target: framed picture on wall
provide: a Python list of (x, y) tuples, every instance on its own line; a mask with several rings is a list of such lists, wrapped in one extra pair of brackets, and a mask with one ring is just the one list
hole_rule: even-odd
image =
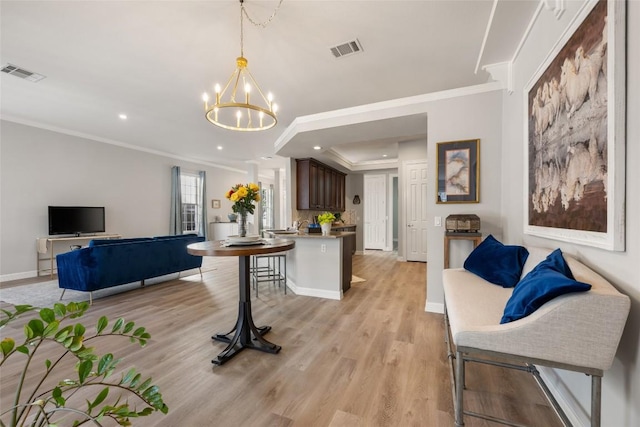
[(479, 151), (479, 139), (446, 142), (437, 143), (437, 203), (479, 203), (479, 172), (480, 168)]
[(524, 232), (542, 237), (618, 251), (624, 250), (625, 162), (625, 1), (587, 1), (525, 87), (525, 181)]
[(219, 199), (212, 199), (212, 208), (215, 209), (219, 209), (221, 207), (221, 203)]

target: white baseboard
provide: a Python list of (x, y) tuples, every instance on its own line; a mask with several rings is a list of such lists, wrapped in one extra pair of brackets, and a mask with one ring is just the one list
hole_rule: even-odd
[(0, 275), (0, 282), (5, 282), (10, 281), (30, 278), (37, 277), (37, 271), (33, 270), (34, 271), (29, 271), (25, 272), (8, 274), (4, 275)]
[(562, 380), (557, 374), (553, 368), (542, 366), (536, 366), (543, 380), (571, 423), (575, 427), (585, 427), (590, 426), (590, 420), (589, 415), (585, 413), (580, 404), (573, 396)]
[(440, 314), (444, 314), (444, 304), (442, 303), (433, 303), (426, 301), (425, 310), (427, 312), (437, 313)]
[(304, 296), (309, 296), (322, 298), (336, 300), (341, 300), (343, 295), (342, 296), (342, 291), (335, 291), (321, 290), (310, 288), (299, 287), (293, 282), (289, 279), (287, 279), (287, 287), (297, 295)]

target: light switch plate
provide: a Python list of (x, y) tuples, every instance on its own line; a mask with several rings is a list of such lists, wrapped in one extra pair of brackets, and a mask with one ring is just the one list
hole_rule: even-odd
[(438, 227), (442, 226), (441, 216), (437, 216), (435, 217), (434, 218), (434, 225)]

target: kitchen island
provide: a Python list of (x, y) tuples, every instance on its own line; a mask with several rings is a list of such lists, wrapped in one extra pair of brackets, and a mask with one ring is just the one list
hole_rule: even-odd
[(296, 240), (295, 248), (287, 253), (287, 282), (289, 287), (295, 294), (340, 300), (345, 292), (350, 288), (352, 273), (352, 256), (355, 249), (355, 232), (349, 231), (332, 231), (330, 235), (324, 236), (319, 233), (307, 233), (303, 232), (295, 233), (274, 231), (270, 233), (275, 237), (279, 237)]

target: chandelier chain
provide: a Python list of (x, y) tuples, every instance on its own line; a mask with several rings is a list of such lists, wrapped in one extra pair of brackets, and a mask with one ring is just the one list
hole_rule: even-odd
[(243, 2), (241, 10), (242, 9), (241, 13), (243, 13), (246, 17), (254, 26), (264, 28), (272, 21), (278, 12), (284, 0), (280, 0), (278, 4), (269, 18), (263, 22), (259, 22), (255, 21), (250, 17), (245, 8)]

